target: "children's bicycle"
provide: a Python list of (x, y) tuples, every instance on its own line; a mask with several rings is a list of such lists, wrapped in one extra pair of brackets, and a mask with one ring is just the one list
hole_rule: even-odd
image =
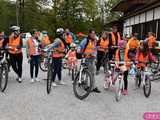
[(106, 90), (110, 88), (110, 87), (114, 87), (115, 89), (115, 98), (117, 102), (120, 101), (122, 94), (122, 93), (124, 90), (124, 79), (123, 81), (124, 76), (123, 74), (126, 69), (124, 65), (123, 65), (125, 63), (123, 62), (119, 62), (120, 65), (122, 65), (124, 66), (121, 66), (121, 67), (117, 69), (115, 63), (117, 62), (113, 61), (108, 62), (110, 63), (111, 69), (106, 72), (104, 87)]
[(152, 74), (150, 71), (149, 73), (148, 64), (151, 64), (148, 62), (138, 62), (138, 64), (147, 64), (143, 67), (138, 67), (136, 71), (135, 79), (135, 83), (136, 87), (140, 88), (141, 84), (142, 85), (144, 94), (146, 98), (147, 97), (148, 98), (150, 96), (151, 92), (151, 88)]

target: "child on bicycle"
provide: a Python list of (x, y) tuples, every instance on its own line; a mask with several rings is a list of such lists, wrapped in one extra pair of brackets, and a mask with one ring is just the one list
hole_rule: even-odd
[(152, 62), (157, 62), (155, 55), (154, 57), (153, 55), (150, 51), (149, 53), (149, 49), (148, 42), (146, 41), (140, 41), (140, 46), (137, 52), (136, 57), (136, 61), (138, 64), (137, 63), (137, 68), (144, 68), (146, 66), (146, 62), (150, 60), (154, 61)]
[[(127, 45), (126, 41), (122, 40), (118, 42), (118, 50), (117, 48), (115, 56), (116, 64), (117, 69), (119, 69), (123, 71), (124, 73), (124, 88), (123, 95), (128, 95), (128, 70), (130, 65), (128, 64), (130, 63), (126, 63), (130, 61), (128, 57), (128, 49), (126, 49), (126, 43)], [(125, 62), (121, 64), (120, 62)]]
[(73, 43), (70, 45), (70, 49), (65, 57), (67, 60), (68, 65), (71, 65), (73, 62), (73, 66), (76, 66), (77, 62), (76, 53), (76, 45), (77, 44)]

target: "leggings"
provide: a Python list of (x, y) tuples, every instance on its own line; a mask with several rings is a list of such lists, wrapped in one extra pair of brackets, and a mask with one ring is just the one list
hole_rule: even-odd
[(128, 88), (128, 70), (124, 72), (124, 89), (127, 90)]
[(52, 67), (53, 65), (52, 69), (53, 67), (53, 83), (55, 81), (56, 75), (58, 76), (58, 80), (61, 81), (62, 74), (61, 76), (62, 68), (62, 58), (53, 58)]
[(20, 79), (22, 76), (22, 66), (23, 58), (23, 54), (21, 53), (17, 53), (19, 54), (10, 54), (10, 62), (12, 67), (14, 71), (18, 76)]
[(35, 69), (35, 78), (39, 77), (38, 76), (39, 68), (39, 62), (40, 56), (38, 55), (34, 55), (36, 56), (31, 56), (30, 67), (30, 74), (32, 79), (34, 75), (34, 67)]

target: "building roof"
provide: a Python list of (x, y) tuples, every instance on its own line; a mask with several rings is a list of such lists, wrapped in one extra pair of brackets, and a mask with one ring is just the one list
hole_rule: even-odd
[(119, 11), (124, 13), (123, 18), (126, 18), (131, 17), (144, 12), (157, 7), (160, 6), (160, 0), (123, 0), (120, 2), (114, 7), (113, 8), (112, 10), (115, 11)]
[(120, 1), (117, 5), (112, 8), (112, 11), (118, 11), (125, 12), (132, 8), (133, 7), (139, 5), (137, 6), (144, 5), (146, 2), (146, 0), (124, 0)]

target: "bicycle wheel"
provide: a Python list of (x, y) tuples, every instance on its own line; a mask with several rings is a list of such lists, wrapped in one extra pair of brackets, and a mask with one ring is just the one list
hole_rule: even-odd
[(119, 74), (117, 77), (116, 84), (115, 85), (116, 87), (115, 98), (117, 102), (120, 101), (122, 94), (123, 89), (124, 91), (124, 84), (122, 79), (122, 75)]
[(136, 88), (139, 87), (140, 87), (141, 83), (141, 74), (138, 72), (135, 78), (135, 84)]
[(105, 77), (105, 82), (103, 86), (105, 90), (108, 90), (110, 88), (111, 84), (111, 82), (110, 82), (112, 78), (112, 76), (111, 71), (107, 71)]
[(44, 58), (43, 61), (41, 58), (39, 65), (40, 69), (44, 72), (47, 72), (48, 70), (47, 62), (45, 61), (48, 59)]
[(76, 70), (72, 69), (72, 82), (74, 80), (75, 76), (75, 71)]
[(90, 93), (92, 89), (93, 83), (93, 79), (91, 73), (87, 70), (89, 69), (83, 69), (80, 77), (80, 73), (77, 74), (75, 79), (73, 83), (73, 90), (76, 97), (81, 100), (85, 99)]
[(0, 88), (2, 92), (4, 92), (7, 86), (8, 80), (8, 65), (7, 64), (3, 65), (0, 69)]
[(47, 77), (47, 92), (49, 95), (51, 91), (52, 79), (52, 67), (50, 66), (48, 70)]
[(151, 81), (148, 75), (147, 77), (146, 75), (145, 79), (145, 83), (143, 87), (143, 89), (145, 97), (149, 98), (148, 97), (150, 96), (151, 92)]

